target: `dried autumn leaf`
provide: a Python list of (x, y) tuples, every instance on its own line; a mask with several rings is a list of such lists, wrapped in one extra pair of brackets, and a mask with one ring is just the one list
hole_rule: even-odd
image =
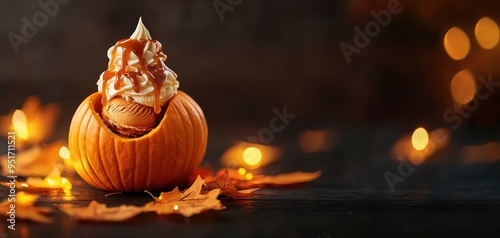
[[(50, 173), (60, 160), (58, 153), (60, 148), (64, 145), (63, 141), (57, 141), (47, 145), (39, 146), (41, 145), (36, 145), (28, 149), (19, 151), (16, 154), (16, 166), (15, 170), (17, 176), (39, 176), (43, 177), (48, 175)], [(10, 175), (7, 162), (8, 162), (7, 155), (2, 155), (0, 158), (0, 163), (2, 168), (1, 173), (3, 175)]]
[(247, 181), (241, 181), (238, 183), (236, 183), (236, 187), (243, 188), (265, 187), (268, 186), (284, 186), (303, 183), (309, 182), (314, 180), (321, 175), (321, 171), (311, 172), (307, 172), (297, 171), (295, 172), (287, 173), (276, 175), (271, 176), (263, 175), (256, 176), (252, 179)]
[(37, 195), (29, 194), (22, 192), (18, 192), (15, 197), (15, 201), (10, 201), (7, 199), (0, 203), (0, 212), (1, 214), (10, 218), (11, 206), (12, 205), (16, 206), (12, 209), (15, 213), (15, 218), (29, 220), (37, 222), (46, 223), (50, 223), (52, 220), (44, 214), (51, 212), (51, 209), (47, 207), (35, 207), (34, 204), (39, 196)]
[(229, 176), (229, 174), (227, 170), (225, 172), (212, 181), (206, 183), (206, 187), (210, 190), (216, 189), (220, 189), (221, 190), (221, 194), (230, 197), (242, 197), (255, 195), (252, 192), (259, 189), (260, 188), (247, 189), (238, 191), (233, 184)]
[(100, 203), (96, 201), (92, 201), (87, 207), (64, 207), (60, 208), (62, 211), (73, 219), (81, 220), (94, 221), (112, 221), (117, 222), (126, 220), (137, 215), (144, 210), (140, 207), (128, 205), (123, 205), (116, 207), (109, 207), (104, 204)]
[[(49, 189), (58, 189), (69, 190), (73, 187), (70, 181), (64, 177), (61, 177), (61, 173), (59, 168), (55, 167), (45, 178), (28, 177), (25, 182), (20, 182), (16, 181), (15, 186), (17, 189), (29, 191), (33, 192), (42, 190), (43, 191)], [(2, 185), (10, 188), (11, 182), (0, 182), (1, 186)]]
[(149, 212), (155, 212), (158, 214), (180, 214), (187, 217), (209, 210), (221, 210), (225, 208), (217, 198), (220, 193), (220, 189), (216, 189), (212, 190), (207, 193), (201, 193), (204, 181), (199, 175), (192, 186), (181, 193), (177, 187), (172, 192), (162, 192), (158, 198), (155, 198), (155, 201), (148, 203), (144, 206), (144, 211)]
[(60, 189), (69, 190), (73, 187), (72, 186), (71, 182), (67, 179), (63, 177), (61, 177), (61, 172), (59, 168), (55, 167), (52, 172), (43, 179), (32, 177), (28, 177), (25, 183), (29, 186), (28, 187), (52, 189)]

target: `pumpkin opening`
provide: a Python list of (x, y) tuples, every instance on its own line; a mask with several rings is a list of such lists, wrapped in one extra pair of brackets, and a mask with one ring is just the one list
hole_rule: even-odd
[[(120, 101), (119, 103), (115, 104), (118, 109), (112, 108), (110, 110), (109, 105), (102, 105), (102, 94), (96, 94), (90, 101), (92, 111), (95, 111), (94, 116), (97, 116), (112, 133), (123, 138), (138, 138), (146, 135), (150, 133), (161, 124), (162, 120), (163, 120), (171, 100), (168, 101), (161, 109), (160, 113), (156, 114), (153, 108), (145, 106), (134, 102), (124, 102), (123, 103), (124, 99), (115, 97), (106, 103), (111, 104), (116, 99)], [(137, 117), (137, 112), (142, 108), (147, 108), (144, 110), (149, 110), (150, 114), (149, 116), (153, 121), (149, 123), (146, 128), (140, 127), (145, 124), (148, 118)], [(115, 120), (108, 115), (111, 114), (120, 120)], [(122, 106), (125, 103), (127, 106)], [(107, 111), (113, 111), (110, 113)], [(130, 122), (132, 119), (132, 125)]]

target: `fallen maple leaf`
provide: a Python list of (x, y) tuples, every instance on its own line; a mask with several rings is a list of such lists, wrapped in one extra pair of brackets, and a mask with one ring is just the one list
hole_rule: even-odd
[(60, 208), (62, 211), (73, 219), (81, 220), (94, 221), (123, 221), (128, 219), (137, 215), (143, 211), (142, 207), (133, 206), (129, 205), (123, 205), (116, 207), (109, 207), (104, 204), (100, 203), (96, 201), (92, 201), (87, 207), (64, 207)]
[[(45, 178), (29, 177), (23, 182), (15, 181), (15, 186), (17, 189), (24, 190), (32, 192), (40, 191), (44, 191), (50, 189), (58, 189), (69, 190), (73, 187), (70, 181), (64, 177), (61, 177), (61, 173), (60, 169), (56, 166)], [(1, 185), (8, 187), (13, 183), (10, 182), (0, 182)]]
[[(11, 210), (13, 210), (16, 218), (35, 221), (35, 222), (50, 223), (52, 219), (43, 214), (51, 212), (51, 209), (47, 207), (35, 207), (34, 204), (39, 196), (37, 195), (29, 194), (22, 192), (18, 192), (15, 197), (15, 200), (10, 201), (7, 199), (0, 203), (0, 213), (4, 216), (10, 218)], [(15, 205), (15, 207), (11, 208), (11, 205)]]
[(144, 211), (149, 212), (155, 212), (158, 214), (180, 214), (187, 217), (209, 210), (221, 210), (225, 208), (217, 198), (221, 192), (220, 189), (214, 189), (206, 193), (201, 194), (204, 181), (199, 175), (190, 188), (181, 193), (177, 187), (172, 192), (162, 192), (158, 198), (155, 198), (155, 201), (148, 203), (144, 206)]
[(296, 171), (296, 172), (287, 173), (276, 175), (271, 176), (265, 175), (258, 175), (254, 176), (252, 180), (237, 180), (238, 182), (234, 185), (239, 188), (246, 188), (265, 187), (269, 186), (273, 187), (280, 186), (286, 186), (296, 184), (304, 183), (312, 181), (319, 177), (321, 175), (321, 171), (309, 172)]
[[(198, 174), (208, 174), (206, 181), (211, 182), (222, 176), (227, 172), (229, 179), (236, 189), (246, 189), (268, 187), (274, 187), (287, 186), (291, 185), (304, 183), (312, 181), (319, 177), (321, 174), (320, 170), (313, 172), (305, 172), (299, 171), (270, 176), (266, 175), (252, 174), (249, 180), (247, 176), (246, 170), (243, 174), (237, 169), (230, 169), (224, 168), (217, 171), (215, 177), (211, 176), (213, 174), (209, 168), (200, 168)], [(240, 193), (253, 192), (250, 190), (239, 190)], [(222, 189), (222, 194), (224, 194), (224, 187), (221, 183), (219, 187)]]
[(314, 180), (320, 176), (321, 175), (321, 171), (309, 172), (295, 171), (297, 172), (286, 173), (272, 176), (268, 176), (256, 177), (257, 178), (251, 180), (250, 182), (254, 184), (283, 185), (287, 185), (292, 184), (309, 182)]
[(221, 195), (225, 195), (229, 197), (238, 197), (251, 196), (255, 195), (252, 192), (259, 189), (260, 188), (255, 188), (242, 190), (238, 191), (233, 184), (229, 176), (229, 174), (227, 170), (225, 172), (212, 181), (207, 182), (205, 186), (209, 189), (207, 190), (220, 189), (221, 191)]

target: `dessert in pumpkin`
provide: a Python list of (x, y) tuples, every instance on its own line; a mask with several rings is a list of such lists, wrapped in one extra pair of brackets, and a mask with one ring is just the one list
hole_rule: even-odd
[(101, 74), (97, 83), (99, 91), (102, 95), (102, 103), (103, 107), (102, 116), (108, 127), (116, 133), (126, 137), (138, 137), (144, 135), (157, 126), (160, 116), (161, 109), (177, 92), (179, 85), (176, 74), (164, 64), (167, 58), (163, 52), (162, 45), (157, 41), (152, 39), (151, 35), (142, 22), (140, 18), (135, 31), (130, 38), (122, 39), (109, 49), (107, 53), (109, 60), (108, 69)]
[(140, 19), (137, 28), (131, 37), (118, 41), (108, 52), (109, 62), (108, 69), (102, 73), (98, 82), (98, 92), (94, 92), (84, 99), (74, 113), (69, 129), (68, 144), (74, 169), (84, 181), (93, 186), (107, 191), (124, 192), (141, 192), (145, 190), (156, 191), (166, 188), (172, 188), (188, 184), (190, 176), (202, 161), (207, 147), (208, 129), (205, 116), (197, 102), (186, 93), (178, 89), (177, 75), (164, 64), (166, 57), (159, 42), (152, 38)]

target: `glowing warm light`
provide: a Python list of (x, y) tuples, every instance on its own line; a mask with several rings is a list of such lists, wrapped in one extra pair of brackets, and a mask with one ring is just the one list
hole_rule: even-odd
[(455, 60), (459, 60), (463, 59), (468, 55), (470, 48), (470, 41), (468, 37), (464, 31), (457, 27), (452, 27), (454, 28), (449, 29), (447, 33), (445, 34), (444, 39), (444, 46), (447, 53), (451, 58)]
[(72, 188), (72, 184), (71, 183), (67, 178), (63, 177), (61, 179), (61, 184), (64, 186), (61, 186), (65, 189), (70, 189)]
[(247, 173), (245, 176), (246, 180), (249, 180), (253, 179), (253, 174), (251, 173)]
[(426, 148), (429, 142), (429, 138), (428, 133), (424, 128), (420, 127), (415, 130), (411, 138), (412, 144), (413, 146), (416, 150), (420, 151)]
[(30, 194), (23, 192), (18, 192), (16, 195), (16, 203), (22, 204), (25, 205), (33, 204), (38, 198), (38, 196), (36, 195)]
[[(47, 144), (36, 144), (30, 129), (30, 135), (27, 141), (19, 139), (20, 142), (26, 144), (29, 140), (29, 144), (35, 144), (29, 148), (23, 149), (19, 149), (16, 154), (16, 165), (15, 170), (17, 176), (32, 177), (46, 177), (62, 159), (59, 157), (58, 152), (65, 142), (61, 141), (57, 141)], [(6, 174), (8, 173), (7, 155), (5, 154), (0, 157), (0, 161), (1, 173)], [(70, 160), (64, 160), (64, 164), (72, 162)], [(16, 140), (16, 148), (18, 144)]]
[(35, 177), (28, 177), (26, 181), (28, 188), (32, 187), (34, 188), (55, 189), (62, 189), (66, 191), (72, 189), (72, 185), (70, 181), (66, 178), (60, 176), (61, 174), (60, 170), (56, 166), (51, 173), (44, 178), (43, 179)]
[(23, 111), (19, 110), (16, 110), (13, 114), (12, 119), (12, 123), (17, 136), (18, 136), (22, 139), (26, 140), (27, 139), (29, 135), (27, 125), (27, 120), (25, 115)]
[(252, 169), (256, 169), (265, 166), (274, 162), (280, 158), (282, 149), (278, 147), (274, 146), (251, 143), (243, 142), (244, 141), (237, 143), (229, 148), (221, 155), (220, 160), (223, 167), (235, 169), (235, 174), (238, 168)]
[(484, 17), (478, 21), (475, 28), (475, 36), (478, 43), (482, 48), (487, 49), (492, 49), (498, 44), (500, 36), (500, 31), (498, 25), (491, 19), (487, 17)]
[(21, 183), (21, 186), (24, 187), (28, 187), (28, 184), (24, 183)]
[(174, 205), (173, 209), (176, 211), (179, 209), (178, 205)]
[(244, 168), (239, 168), (238, 170), (238, 174), (241, 175), (245, 175), (246, 173), (246, 169)]
[[(406, 134), (400, 137), (394, 145), (391, 152), (395, 160), (402, 161), (408, 160), (414, 165), (421, 165), (436, 152), (446, 147), (449, 143), (451, 137), (451, 133), (449, 128), (438, 128), (432, 131), (427, 132), (424, 128), (419, 128), (411, 134)], [(417, 150), (417, 148), (424, 148), (421, 150)], [(427, 137), (425, 136), (426, 132), (428, 135)]]
[(46, 182), (47, 180), (47, 182), (50, 186), (54, 186), (55, 185), (55, 181), (51, 178), (49, 178), (51, 177), (47, 178)]
[(64, 191), (64, 193), (62, 195), (62, 199), (64, 199), (66, 201), (71, 201), (75, 199), (75, 196), (69, 191), (67, 191), (71, 189), (65, 189), (67, 188), (63, 189)]
[[(34, 144), (42, 144), (51, 136), (61, 109), (57, 104), (52, 103), (42, 106), (40, 98), (36, 96), (29, 96), (24, 102), (19, 111), (15, 111), (5, 116), (0, 115), (0, 133), (3, 134), (12, 131), (17, 132), (16, 148), (22, 149), (24, 146), (28, 146)], [(18, 172), (16, 165), (16, 173)]]
[(472, 74), (469, 70), (462, 70), (455, 75), (451, 82), (451, 92), (452, 96), (456, 103), (461, 104), (466, 104), (472, 100), (476, 93), (476, 85), (475, 80)]
[(64, 159), (66, 160), (70, 158), (70, 153), (67, 147), (63, 146), (62, 146), (59, 151), (59, 156)]
[(250, 147), (246, 148), (243, 154), (244, 161), (249, 165), (255, 165), (259, 164), (262, 158), (262, 154), (260, 150), (258, 148), (254, 147)]

